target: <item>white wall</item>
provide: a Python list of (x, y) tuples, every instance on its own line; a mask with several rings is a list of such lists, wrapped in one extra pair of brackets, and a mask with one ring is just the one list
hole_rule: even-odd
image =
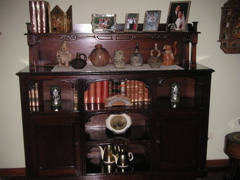
[[(221, 8), (227, 0), (192, 0), (189, 21), (199, 21), (198, 29), (201, 33), (199, 39), (197, 54), (197, 62), (212, 68), (216, 71), (213, 75), (212, 85), (209, 132), (213, 134), (213, 139), (208, 142), (208, 159), (226, 159), (227, 157), (223, 151), (224, 136), (227, 133), (238, 130), (240, 126), (236, 123), (240, 117), (240, 96), (239, 94), (240, 84), (238, 80), (240, 73), (239, 69), (240, 65), (239, 55), (224, 54), (220, 49), (220, 43), (217, 42), (219, 34), (221, 13)], [(20, 98), (18, 77), (14, 74), (18, 71), (28, 65), (28, 49), (26, 36), (24, 36), (26, 29), (25, 23), (29, 21), (29, 17), (28, 0), (0, 0), (0, 5), (1, 9), (0, 14), (0, 34), (0, 84), (0, 144), (0, 168), (20, 168), (25, 166), (21, 116)], [(124, 23), (125, 13), (140, 13), (140, 22), (142, 24), (145, 10), (162, 10), (161, 23), (165, 23), (168, 11), (170, 0), (148, 0), (124, 0), (118, 1), (106, 0), (102, 1), (96, 0), (49, 0), (52, 8), (57, 4), (65, 11), (71, 5), (73, 5), (73, 14), (74, 24), (83, 23), (90, 23), (92, 13), (117, 13), (117, 23)]]

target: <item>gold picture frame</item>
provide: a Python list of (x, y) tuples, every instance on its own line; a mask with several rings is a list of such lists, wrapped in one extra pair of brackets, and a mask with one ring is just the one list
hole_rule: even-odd
[(150, 32), (154, 31), (158, 31), (159, 24), (161, 15), (161, 11), (159, 10), (152, 10), (150, 11), (146, 11), (145, 14), (143, 26), (143, 31), (147, 31)]
[(139, 13), (126, 13), (125, 19), (125, 23), (124, 30), (126, 32), (136, 32), (138, 29), (138, 23), (139, 17)]
[(91, 21), (92, 27), (92, 31), (95, 33), (108, 33), (115, 32), (116, 30), (116, 14), (92, 14), (92, 23)]

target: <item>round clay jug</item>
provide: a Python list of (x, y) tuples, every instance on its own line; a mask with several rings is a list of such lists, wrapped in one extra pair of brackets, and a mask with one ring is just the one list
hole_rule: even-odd
[(102, 67), (107, 65), (111, 59), (111, 58), (108, 52), (105, 48), (103, 48), (101, 44), (97, 44), (95, 47), (95, 48), (91, 53), (88, 58), (90, 59), (93, 65), (98, 67)]

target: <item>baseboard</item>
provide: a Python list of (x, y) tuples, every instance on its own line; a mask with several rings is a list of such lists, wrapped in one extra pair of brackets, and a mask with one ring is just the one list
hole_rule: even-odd
[(216, 160), (207, 160), (207, 165), (206, 163), (207, 168), (217, 168), (228, 167), (228, 159), (220, 159)]
[[(26, 173), (25, 168), (9, 168), (7, 169), (0, 169), (0, 177), (19, 176), (26, 176)], [(218, 160), (207, 160), (207, 165), (206, 163), (207, 168), (224, 168), (228, 166), (228, 159), (222, 159)]]
[(0, 169), (0, 177), (4, 177), (15, 176), (26, 176), (26, 173), (25, 168), (7, 168), (3, 169)]

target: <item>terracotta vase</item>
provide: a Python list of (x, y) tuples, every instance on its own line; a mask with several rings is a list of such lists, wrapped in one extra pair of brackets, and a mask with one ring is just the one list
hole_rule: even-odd
[(103, 48), (101, 44), (97, 44), (95, 47), (95, 48), (91, 53), (88, 58), (90, 59), (93, 65), (98, 67), (102, 67), (107, 65), (111, 59), (111, 58), (108, 52), (105, 48)]

